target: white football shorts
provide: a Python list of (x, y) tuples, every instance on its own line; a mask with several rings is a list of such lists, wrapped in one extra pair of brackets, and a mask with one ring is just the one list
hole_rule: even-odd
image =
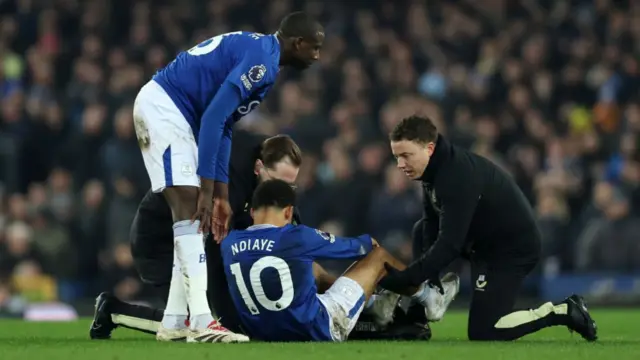
[(330, 321), (329, 325), (333, 340), (337, 342), (341, 342), (347, 340), (348, 336), (355, 326), (365, 304), (365, 296), (364, 291), (360, 285), (355, 281), (346, 277), (339, 277), (331, 287), (323, 294), (317, 294), (318, 299), (327, 311)]
[(142, 87), (135, 100), (133, 110), (134, 127), (142, 153), (144, 163), (151, 181), (152, 192), (162, 192), (166, 187), (177, 186), (200, 186), (200, 181), (197, 174), (198, 160), (198, 148), (191, 127), (171, 98), (159, 84), (152, 80)]

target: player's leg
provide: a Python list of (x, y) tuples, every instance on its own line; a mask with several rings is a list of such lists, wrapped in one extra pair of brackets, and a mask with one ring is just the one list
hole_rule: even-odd
[[(395, 289), (402, 295), (408, 295), (414, 300), (412, 301), (424, 305), (426, 321), (437, 321), (441, 320), (449, 306), (459, 291), (460, 283), (460, 279), (456, 274), (448, 273), (440, 280), (441, 292), (439, 287), (435, 286), (428, 281), (426, 281), (416, 288), (406, 289)], [(385, 301), (398, 302), (397, 294), (389, 293), (382, 293), (385, 295), (379, 299), (368, 299), (366, 306), (373, 306), (372, 312), (379, 314), (378, 319), (380, 325), (384, 325), (391, 320), (396, 308), (382, 302)], [(385, 251), (381, 255), (384, 259), (383, 266), (386, 263), (399, 270), (403, 270), (407, 267), (400, 261)], [(369, 256), (351, 267), (354, 269), (361, 267), (360, 263), (370, 258)], [(365, 271), (362, 275), (367, 279), (371, 274)], [(369, 261), (376, 262), (377, 258), (373, 255)], [(367, 270), (373, 272), (377, 271), (376, 267), (372, 267)], [(377, 285), (381, 278), (378, 278), (375, 283)], [(415, 319), (418, 321), (424, 321), (425, 319)], [(345, 275), (351, 272), (350, 268)], [(386, 276), (386, 269), (384, 272)]]
[[(163, 193), (172, 210), (173, 216), (174, 256), (174, 269), (167, 307), (165, 316), (172, 319), (165, 322), (176, 324), (186, 313), (187, 304), (190, 311), (190, 325), (192, 329), (204, 329), (214, 320), (206, 298), (207, 284), (207, 270), (206, 257), (204, 249), (203, 235), (198, 232), (198, 222), (191, 223), (190, 218), (195, 211), (198, 194), (198, 188), (194, 186), (173, 186), (164, 189)], [(180, 306), (173, 308), (172, 300), (180, 301)], [(182, 296), (171, 296), (182, 292)]]
[[(380, 279), (386, 274), (385, 262), (398, 269), (404, 269), (404, 265), (385, 250), (377, 246), (367, 256), (350, 267), (342, 276), (335, 280), (332, 286), (323, 294), (318, 294), (318, 298), (327, 311), (331, 319), (331, 332), (335, 341), (344, 341), (353, 329), (362, 311), (374, 292)], [(399, 295), (395, 294), (395, 304), (389, 299), (389, 306), (392, 312), (395, 308)]]
[(184, 312), (186, 297), (182, 283), (181, 265), (177, 260), (173, 242), (172, 215), (169, 205), (161, 194), (148, 193), (143, 200), (133, 221), (130, 236), (135, 266), (143, 282), (154, 286), (165, 306), (162, 319), (142, 319), (130, 309), (128, 313), (124, 312), (115, 318), (124, 326), (134, 327), (141, 321), (152, 321), (156, 331), (156, 338), (160, 341), (178, 341), (185, 340), (188, 333), (186, 324), (187, 316)]
[(90, 338), (95, 340), (110, 339), (113, 330), (120, 326), (150, 334), (156, 334), (163, 316), (163, 310), (141, 305), (136, 305), (124, 302), (107, 292), (102, 292), (96, 299), (95, 311), (93, 321), (90, 330)]
[[(362, 314), (349, 337), (350, 339), (365, 340), (380, 340), (384, 339), (388, 340), (392, 339), (401, 340), (429, 340), (431, 336), (431, 332), (426, 320), (420, 323), (420, 318), (425, 316), (424, 308), (420, 307), (419, 311), (413, 311), (417, 308), (406, 309), (402, 307), (394, 297), (398, 298), (391, 292), (385, 290), (378, 296), (375, 294), (370, 297), (366, 304)], [(335, 282), (338, 278), (328, 272), (319, 263), (313, 263), (313, 271), (319, 295), (325, 293)], [(393, 319), (393, 323), (389, 324), (390, 319)]]
[[(422, 319), (416, 319), (419, 321), (437, 321), (441, 320), (450, 304), (455, 298), (459, 290), (459, 277), (453, 273), (445, 275), (444, 279), (430, 279), (421, 284), (416, 293), (410, 294), (414, 303), (418, 303), (425, 307), (425, 314)], [(424, 219), (420, 219), (414, 224), (412, 232), (414, 260), (418, 258), (429, 249), (432, 244), (431, 239), (427, 238), (428, 229), (424, 229), (427, 224)], [(399, 289), (397, 285), (387, 279), (383, 279), (380, 284), (383, 288), (402, 293), (407, 289)]]
[[(381, 318), (391, 318), (392, 314), (385, 316), (382, 314), (394, 312), (393, 311), (400, 295), (384, 290), (378, 294), (372, 294), (368, 299), (364, 307), (364, 311), (369, 311), (376, 319), (376, 321), (385, 322), (379, 325), (383, 326), (389, 322), (384, 320)], [(319, 295), (325, 293), (338, 279), (338, 278), (330, 274), (319, 264), (314, 262), (313, 265), (313, 271)], [(344, 276), (360, 262), (354, 262), (345, 272)]]
[[(173, 257), (173, 239), (170, 214), (167, 203), (161, 195), (153, 194), (147, 194), (138, 209), (131, 226), (130, 235), (131, 248), (135, 266), (143, 282), (154, 286), (159, 298), (165, 305), (168, 297)], [(111, 331), (120, 326), (148, 333), (156, 334), (163, 316), (164, 310), (138, 305), (131, 304), (121, 301), (109, 293), (102, 293), (97, 297), (94, 317), (89, 336), (93, 339), (107, 339), (111, 337)], [(153, 209), (161, 211), (148, 212), (143, 209), (150, 207), (166, 206), (168, 219), (157, 218), (153, 215), (163, 214), (162, 209)], [(184, 333), (180, 337), (185, 338)]]
[(137, 137), (141, 146), (144, 163), (150, 178), (153, 191), (163, 193), (172, 211), (175, 265), (180, 267), (181, 276), (174, 270), (172, 277), (167, 307), (164, 315), (163, 324), (178, 324), (181, 318), (189, 313), (190, 327), (193, 332), (186, 341), (211, 342), (247, 341), (246, 336), (237, 336), (221, 326), (213, 318), (207, 299), (207, 267), (202, 234), (198, 232), (199, 221), (192, 223), (190, 219), (195, 212), (199, 191), (199, 178), (197, 174), (197, 146), (191, 128), (173, 102), (162, 88), (156, 83), (152, 81), (142, 88), (134, 104), (134, 123)]
[[(387, 290), (382, 290), (376, 294), (372, 294), (364, 305), (363, 314), (367, 314), (370, 319), (375, 323), (377, 327), (384, 328), (392, 321), (399, 301), (400, 295)], [(338, 278), (330, 274), (318, 263), (313, 263), (313, 270), (319, 294), (325, 293), (336, 282)], [(347, 273), (359, 263), (355, 262), (344, 272)]]
[[(157, 83), (150, 81), (140, 91), (134, 103), (134, 126), (147, 172), (150, 178), (152, 191), (156, 193), (164, 193), (172, 214), (172, 224), (178, 218), (183, 217), (187, 220), (187, 201), (192, 200), (194, 209), (199, 184), (196, 176), (189, 176), (189, 172), (194, 173), (196, 163), (194, 159), (195, 155), (190, 155), (191, 146), (188, 141), (188, 137), (184, 128), (186, 122), (180, 112), (166, 93)], [(167, 305), (164, 315), (167, 324), (177, 324), (179, 319), (186, 317), (188, 313), (187, 297), (183, 276), (173, 271)], [(174, 235), (174, 260), (173, 266), (182, 270), (182, 260), (178, 255), (178, 246)], [(184, 174), (177, 170), (184, 166)]]
[(499, 341), (514, 340), (548, 327), (562, 325), (578, 332), (586, 339), (595, 341), (596, 335), (595, 324), (587, 311), (583, 301), (579, 296), (574, 295), (561, 302), (556, 303), (548, 302), (535, 309), (513, 311), (518, 292), (524, 279), (533, 266), (518, 266), (495, 269), (490, 269), (481, 264), (475, 263), (472, 267), (472, 280), (474, 284), (474, 289), (468, 321), (468, 336), (470, 340)]

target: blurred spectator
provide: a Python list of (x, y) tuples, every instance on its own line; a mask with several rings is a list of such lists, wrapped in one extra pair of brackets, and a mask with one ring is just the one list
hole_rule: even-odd
[(9, 282), (0, 279), (0, 318), (15, 317), (21, 317), (26, 307), (26, 301), (20, 296), (15, 293), (15, 289), (13, 287)]
[(629, 201), (619, 189), (606, 182), (599, 182), (594, 190), (594, 197), (592, 206), (586, 210), (583, 221), (586, 225), (578, 240), (576, 249), (577, 257), (576, 268), (583, 271), (595, 269), (617, 272), (627, 272), (640, 270), (640, 248), (637, 236), (640, 232), (640, 221), (630, 213)]
[(415, 221), (421, 217), (422, 213), (422, 203), (420, 200), (420, 191), (412, 184), (408, 178), (393, 165), (389, 165), (385, 170), (385, 182), (384, 187), (375, 189), (369, 210), (369, 216), (368, 227), (371, 234), (378, 239), (382, 246), (397, 247), (386, 241), (386, 237), (393, 232), (401, 232), (412, 228)]
[(133, 300), (141, 292), (142, 288), (141, 283), (133, 266), (133, 261), (128, 244), (118, 244), (113, 248), (112, 253), (106, 256), (112, 259), (104, 263), (103, 271), (108, 274), (107, 279), (107, 287), (113, 289), (116, 296), (121, 299), (126, 300)]

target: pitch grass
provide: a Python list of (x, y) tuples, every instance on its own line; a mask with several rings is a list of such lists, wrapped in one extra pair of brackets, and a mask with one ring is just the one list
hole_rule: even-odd
[(433, 339), (428, 342), (349, 342), (340, 344), (320, 343), (278, 344), (256, 343), (223, 345), (217, 344), (159, 343), (151, 336), (126, 329), (116, 329), (113, 339), (105, 341), (92, 341), (88, 339), (89, 319), (68, 323), (32, 323), (9, 320), (0, 320), (0, 359), (5, 360), (58, 360), (84, 359), (91, 360), (159, 360), (163, 359), (174, 360), (186, 359), (247, 360), (357, 359), (370, 360), (421, 359), (448, 360), (452, 359), (475, 360), (489, 359), (494, 360), (534, 360), (611, 359), (620, 360), (633, 359), (640, 360), (640, 309), (634, 310), (598, 310), (593, 315), (598, 323), (600, 339), (595, 343), (587, 343), (576, 334), (570, 335), (565, 328), (546, 329), (539, 333), (518, 341), (509, 343), (471, 343), (466, 340), (466, 314), (461, 312), (448, 313), (442, 322), (433, 325)]

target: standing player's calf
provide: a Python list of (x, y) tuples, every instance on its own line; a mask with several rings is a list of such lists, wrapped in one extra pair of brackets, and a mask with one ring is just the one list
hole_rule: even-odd
[[(180, 187), (166, 188), (163, 193), (172, 211), (174, 222), (173, 226), (175, 247), (174, 256), (174, 269), (165, 315), (163, 322), (172, 323), (174, 328), (176, 323), (186, 321), (184, 305), (179, 296), (175, 296), (174, 292), (181, 287), (173, 279), (180, 276), (184, 279), (183, 284), (190, 315), (190, 322), (195, 329), (204, 329), (214, 320), (206, 297), (207, 285), (207, 267), (202, 233), (199, 232), (199, 221), (190, 221), (191, 217), (196, 211), (199, 189), (195, 187)], [(180, 309), (178, 313), (172, 313), (174, 309)], [(173, 306), (179, 301), (178, 306)]]

